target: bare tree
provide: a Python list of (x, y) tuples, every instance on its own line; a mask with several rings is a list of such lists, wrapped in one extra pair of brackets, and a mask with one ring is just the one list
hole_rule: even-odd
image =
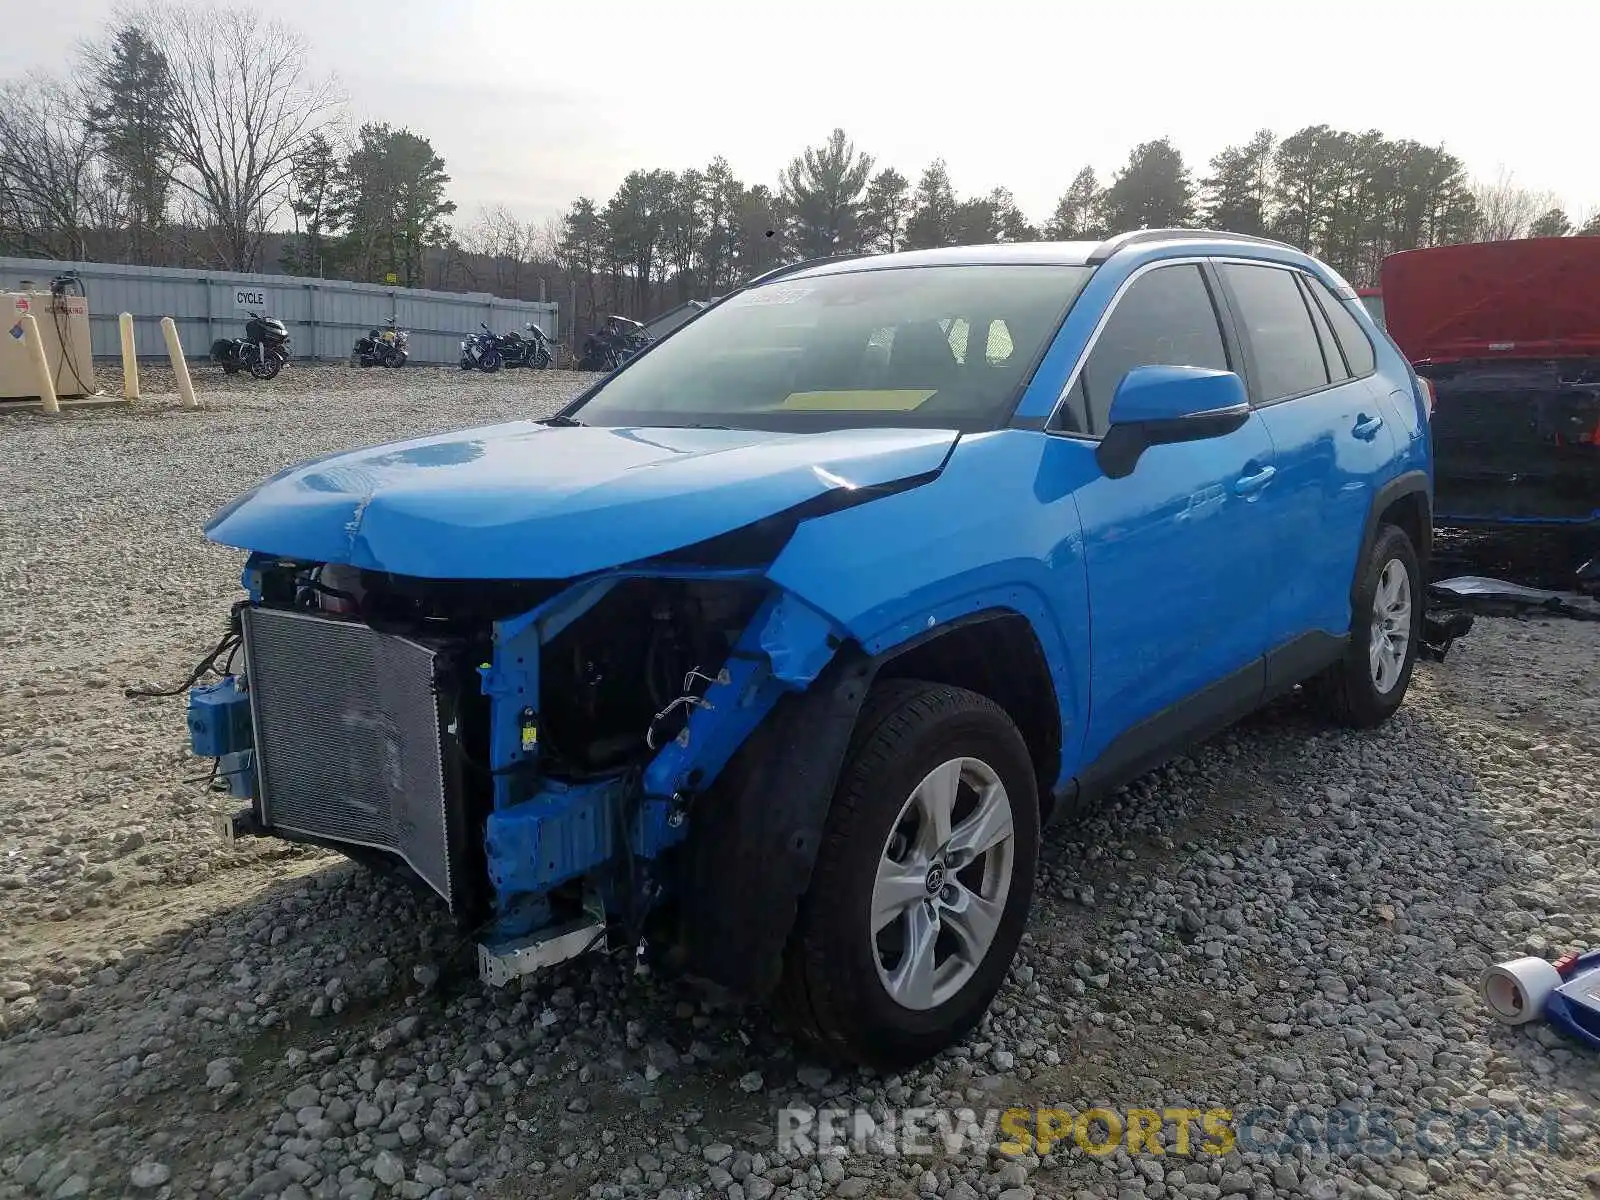
[(1503, 170), (1494, 183), (1480, 183), (1473, 188), (1479, 214), (1478, 239), (1486, 241), (1508, 240), (1526, 237), (1533, 226), (1541, 217), (1560, 204), (1559, 197), (1548, 191), (1537, 191), (1517, 185), (1511, 172)]
[(257, 267), (263, 235), (285, 205), (296, 155), (314, 135), (327, 129), (341, 98), (332, 79), (312, 79), (307, 66), (307, 45), (301, 36), (277, 22), (263, 19), (255, 8), (172, 7), (158, 0), (126, 19), (149, 31), (168, 64), (171, 78), (168, 131), (177, 168), (173, 179), (185, 201), (182, 211), (211, 233), (213, 261), (225, 268), (245, 270)]
[(124, 196), (108, 177), (100, 160), (98, 139), (83, 120), (86, 100), (76, 87), (37, 75), (0, 86), (0, 246), (45, 257), (78, 260), (89, 257), (88, 240), (93, 230), (117, 227), (123, 218)]
[(554, 263), (561, 234), (561, 223), (558, 218), (542, 226), (534, 222), (522, 222), (504, 205), (480, 207), (477, 218), (459, 230), (458, 238), (461, 250), (481, 261), (468, 264), (467, 272), (478, 284), (489, 286), (496, 295), (521, 299), (524, 288), (535, 281), (530, 269), (537, 263)]

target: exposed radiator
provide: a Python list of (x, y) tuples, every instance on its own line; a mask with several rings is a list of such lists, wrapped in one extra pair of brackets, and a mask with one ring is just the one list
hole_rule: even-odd
[(244, 610), (245, 657), (253, 717), (262, 822), (281, 832), (394, 852), (454, 908), (456, 898), (452, 876), (440, 712), (436, 694), (436, 652), (423, 644), (359, 624), (264, 608)]

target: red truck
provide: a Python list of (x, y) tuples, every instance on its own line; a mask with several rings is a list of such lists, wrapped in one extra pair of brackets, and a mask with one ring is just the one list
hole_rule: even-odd
[(1600, 533), (1600, 237), (1566, 237), (1462, 244), (1396, 253), (1383, 260), (1378, 301), (1387, 331), (1434, 393), (1435, 522), (1444, 526), (1516, 526), (1589, 527)]

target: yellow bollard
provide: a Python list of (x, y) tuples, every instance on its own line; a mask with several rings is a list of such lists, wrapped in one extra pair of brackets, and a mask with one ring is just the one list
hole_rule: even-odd
[(119, 315), (119, 322), (124, 378), (124, 398), (130, 401), (139, 399), (140, 387), (135, 339), (134, 320), (131, 313), (124, 312)]
[(57, 415), (60, 411), (58, 399), (36, 319), (31, 313), (24, 313), (21, 317), (30, 354), (35, 368), (38, 391), (44, 412)]
[(194, 408), (198, 406), (174, 320), (170, 316), (161, 318), (161, 326), (178, 389), (184, 407)]

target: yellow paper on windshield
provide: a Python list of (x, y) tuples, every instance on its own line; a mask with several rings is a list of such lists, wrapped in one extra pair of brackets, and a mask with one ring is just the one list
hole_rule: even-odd
[(905, 389), (899, 390), (814, 391), (791, 393), (779, 407), (787, 409), (819, 410), (906, 411), (914, 410), (934, 395), (936, 390)]

